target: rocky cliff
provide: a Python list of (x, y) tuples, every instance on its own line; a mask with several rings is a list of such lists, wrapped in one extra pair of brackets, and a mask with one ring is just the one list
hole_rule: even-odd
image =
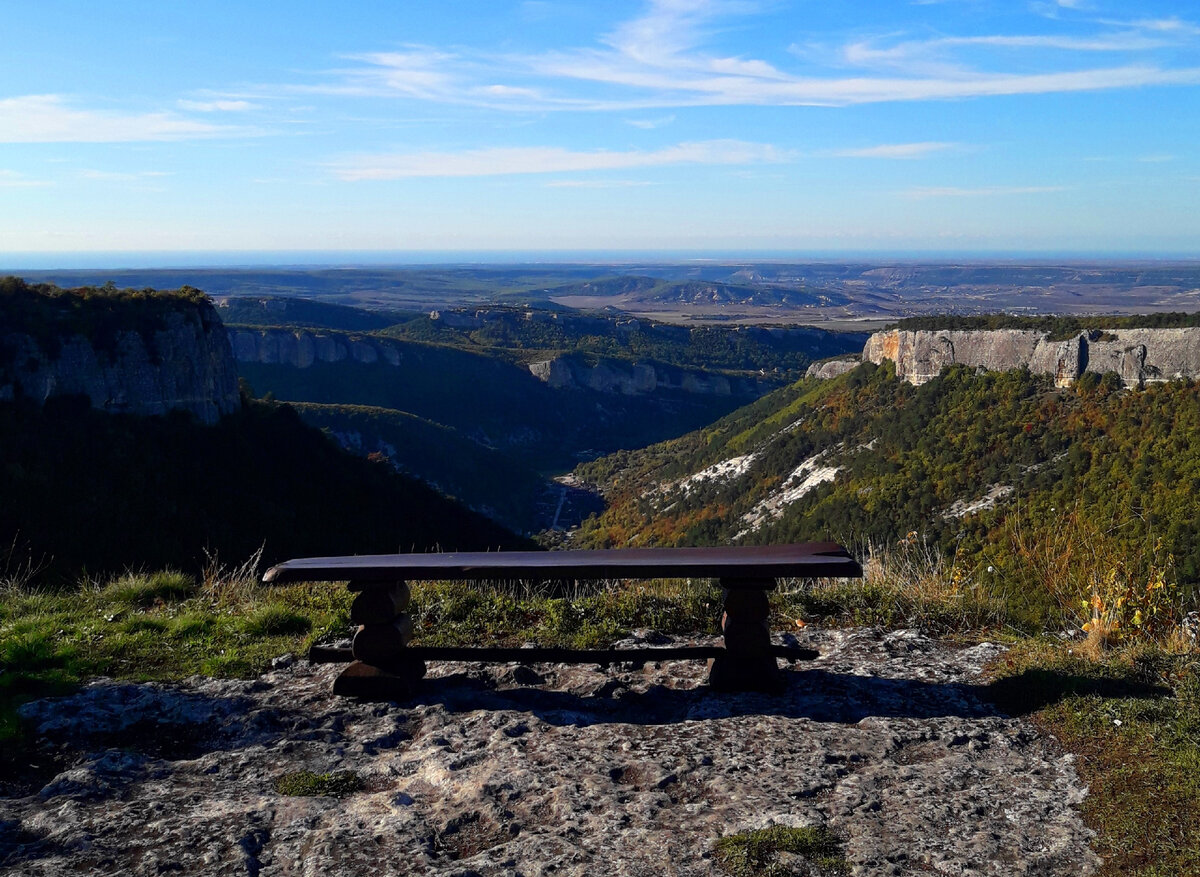
[(580, 357), (566, 355), (529, 364), (529, 370), (533, 375), (554, 388), (582, 388), (607, 393), (617, 393), (625, 395), (641, 395), (664, 391), (680, 391), (686, 394), (758, 397), (779, 384), (750, 378), (739, 378), (695, 370), (670, 368), (655, 364), (608, 360), (589, 363)]
[(229, 339), (237, 362), (289, 365), (298, 368), (307, 368), (318, 362), (329, 363), (348, 361), (366, 364), (382, 362), (395, 366), (399, 365), (402, 358), (401, 345), (384, 339), (335, 331), (296, 329), (266, 329), (238, 328), (229, 330)]
[(46, 290), (23, 286), (5, 290), (0, 310), (4, 317), (0, 338), (0, 401), (21, 397), (41, 402), (56, 396), (87, 395), (93, 407), (115, 413), (158, 415), (174, 410), (187, 410), (207, 425), (240, 408), (236, 366), (224, 328), (212, 305), (200, 295), (152, 296), (143, 292), (121, 298), (118, 294), (107, 297), (90, 290), (86, 296), (56, 289)]
[(885, 359), (895, 362), (897, 376), (919, 385), (939, 375), (942, 368), (955, 363), (994, 371), (1025, 367), (1036, 373), (1052, 375), (1057, 386), (1068, 386), (1085, 373), (1117, 373), (1126, 387), (1139, 387), (1145, 384), (1200, 376), (1200, 328), (1144, 328), (1140, 329), (1100, 329), (1084, 332), (1065, 340), (1053, 340), (1044, 332), (1017, 329), (920, 331), (894, 330), (872, 334), (865, 347), (862, 359), (879, 364)]
[[(566, 355), (528, 364), (529, 373), (554, 389), (586, 389), (609, 394), (644, 395), (665, 391), (680, 391), (686, 394), (757, 397), (778, 384), (751, 378), (736, 378), (695, 370), (672, 368), (657, 365), (605, 359), (590, 364), (577, 356)], [(399, 367), (407, 354), (404, 343), (367, 335), (320, 330), (236, 327), (228, 331), (236, 361), (243, 363), (280, 364), (303, 369), (319, 363), (355, 362), (365, 364), (383, 363)]]
[(861, 357), (854, 357), (822, 361), (811, 364), (805, 372), (805, 377), (814, 377), (820, 379), (831, 379), (852, 370), (862, 363)]

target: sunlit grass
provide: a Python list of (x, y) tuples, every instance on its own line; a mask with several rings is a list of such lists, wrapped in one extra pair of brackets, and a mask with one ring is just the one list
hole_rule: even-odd
[[(1023, 617), (984, 579), (954, 566), (915, 542), (869, 561), (864, 581), (785, 582), (771, 596), (771, 622), (775, 630), (795, 630), (806, 624), (918, 627), (934, 634), (1005, 639), (1013, 645), (983, 692), (1008, 711), (1029, 716), (1081, 757), (1078, 769), (1091, 790), (1083, 809), (1089, 824), (1098, 831), (1097, 849), (1107, 860), (1105, 873), (1146, 877), (1200, 872), (1200, 658), (1191, 629), (1179, 625), (1157, 640), (1131, 637), (1100, 651), (1052, 637), (1030, 637), (1036, 622)], [(342, 585), (325, 583), (264, 587), (246, 566), (194, 580), (177, 572), (131, 573), (106, 582), (84, 581), (70, 591), (38, 591), (23, 583), (0, 591), (0, 740), (15, 752), (20, 742), (16, 707), (29, 698), (65, 693), (93, 674), (136, 680), (179, 679), (196, 673), (220, 677), (251, 677), (266, 670), (275, 655), (304, 652), (313, 643), (348, 636), (351, 595)], [(521, 645), (604, 647), (640, 627), (680, 636), (718, 634), (722, 599), (713, 580), (543, 584), (413, 583), (414, 643), (427, 645)], [(794, 829), (727, 838), (720, 853), (732, 873), (774, 873), (777, 852), (804, 840)], [(834, 850), (821, 866), (836, 873), (840, 854)]]
[(0, 741), (13, 737), (19, 730), (15, 709), (30, 697), (58, 693), (94, 674), (139, 680), (176, 679), (198, 673), (224, 677), (252, 677), (267, 668), (271, 659), (281, 654), (304, 652), (318, 633), (347, 630), (350, 595), (339, 586), (306, 584), (270, 588), (244, 578), (233, 585), (218, 586), (213, 581), (202, 583), (182, 573), (169, 571), (150, 573), (130, 573), (99, 584), (87, 580), (71, 590), (31, 591), (27, 585), (6, 588), (0, 598)]

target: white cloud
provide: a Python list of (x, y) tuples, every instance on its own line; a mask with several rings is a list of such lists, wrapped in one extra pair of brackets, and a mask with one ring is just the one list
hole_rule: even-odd
[[(727, 0), (649, 0), (641, 13), (600, 36), (596, 45), (535, 54), (494, 55), (460, 48), (452, 52), (412, 45), (401, 51), (353, 55), (360, 66), (338, 72), (342, 81), (307, 89), (332, 94), (390, 95), (432, 101), (526, 111), (563, 109), (623, 112), (685, 106), (828, 106), (1132, 88), (1157, 85), (1192, 85), (1200, 83), (1200, 67), (1167, 68), (1151, 57), (1117, 66), (1064, 70), (1062, 53), (1146, 53), (1188, 37), (1193, 26), (1176, 18), (1119, 23), (1087, 22), (1084, 26), (1105, 28), (1095, 34), (955, 35), (893, 43), (861, 39), (825, 56), (825, 66), (809, 51), (804, 76), (755, 57), (732, 56), (707, 49), (729, 17), (756, 12), (757, 4)], [(979, 48), (1022, 52), (1019, 66), (1003, 68), (1004, 55), (988, 54), (993, 68), (985, 70), (976, 63)], [(1084, 9), (1083, 3), (1068, 0), (1046, 4), (1054, 9)], [(844, 76), (846, 64), (865, 68), (869, 75)], [(637, 127), (649, 122), (627, 120)]]
[[(384, 92), (434, 100), (453, 94), (462, 87), (461, 77), (443, 68), (461, 60), (455, 55), (420, 47), (411, 47), (406, 51), (381, 52), (352, 55), (347, 59), (363, 62), (368, 66), (347, 71), (348, 81), (346, 86), (334, 87), (331, 93), (377, 93), (381, 88)], [(313, 91), (330, 91), (322, 87), (315, 87)]]
[(1060, 11), (1065, 10), (1073, 10), (1084, 11), (1091, 8), (1090, 4), (1080, 0), (1037, 0), (1030, 4), (1030, 9), (1034, 12), (1049, 18), (1057, 18)]
[(49, 181), (31, 179), (23, 174), (12, 170), (0, 169), (0, 188), (15, 188), (38, 187), (52, 185)]
[(656, 129), (673, 123), (677, 117), (673, 114), (653, 119), (625, 119), (626, 124), (630, 125), (639, 129), (648, 130)]
[(260, 106), (249, 101), (237, 99), (217, 99), (208, 101), (186, 100), (180, 100), (176, 103), (182, 109), (199, 112), (243, 112), (260, 108)]
[(675, 165), (732, 165), (786, 161), (793, 155), (770, 145), (730, 140), (716, 140), (680, 144), (653, 151), (575, 151), (554, 147), (491, 148), (458, 152), (423, 152), (357, 156), (332, 165), (333, 173), (345, 181), (380, 180), (425, 177), (463, 177), (617, 170)]
[(1200, 36), (1200, 25), (1175, 16), (1170, 18), (1148, 19), (1115, 19), (1103, 18), (1097, 19), (1097, 23), (1130, 31), (1140, 31), (1156, 34), (1162, 39), (1176, 43)]
[(872, 41), (861, 41), (846, 45), (843, 50), (844, 59), (851, 64), (867, 66), (888, 66), (922, 70), (933, 69), (936, 62), (931, 57), (940, 51), (962, 48), (1036, 49), (1082, 52), (1131, 52), (1159, 48), (1168, 44), (1162, 37), (1151, 37), (1136, 31), (1089, 37), (1077, 37), (1057, 35), (987, 35), (964, 37), (944, 37), (933, 39), (903, 42), (884, 48), (877, 47)]
[(1193, 23), (1184, 21), (1177, 17), (1161, 19), (1143, 19), (1130, 22), (1131, 26), (1159, 32), (1189, 36), (1200, 36), (1200, 27)]
[(78, 176), (83, 179), (99, 181), (107, 181), (122, 182), (169, 176), (168, 172), (155, 171), (123, 172), (104, 171), (92, 169), (86, 169), (79, 172)]
[(623, 188), (651, 186), (657, 184), (651, 181), (639, 180), (557, 180), (545, 183), (544, 187), (551, 188), (598, 189)]
[(117, 142), (162, 141), (210, 137), (232, 134), (235, 129), (192, 120), (167, 113), (147, 113), (135, 114), (70, 108), (60, 95), (29, 95), (0, 100), (0, 142)]
[(903, 194), (911, 198), (921, 199), (945, 197), (977, 197), (1037, 194), (1065, 191), (1066, 187), (1060, 186), (1025, 186), (1023, 187), (987, 187), (971, 188), (949, 187), (916, 187), (906, 190)]
[(829, 154), (838, 157), (872, 158), (893, 159), (916, 159), (925, 157), (932, 154), (956, 148), (959, 144), (948, 142), (915, 142), (917, 143), (887, 144), (863, 148), (838, 150)]

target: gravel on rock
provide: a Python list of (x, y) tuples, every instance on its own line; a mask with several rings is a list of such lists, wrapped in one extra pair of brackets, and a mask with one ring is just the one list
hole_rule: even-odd
[[(808, 630), (799, 642), (821, 650), (822, 658), (788, 668), (784, 695), (720, 694), (706, 688), (702, 662), (652, 662), (643, 669), (556, 665), (433, 663), (417, 698), (393, 705), (334, 698), (329, 689), (340, 667), (284, 661), (255, 681), (192, 678), (172, 685), (95, 680), (73, 696), (28, 703), (22, 711), (54, 769), (0, 802), (0, 872), (69, 876), (90, 873), (275, 875), (396, 874), (469, 875), (718, 875), (712, 844), (721, 836), (773, 826), (825, 826), (841, 837), (853, 875), (1082, 875), (1099, 867), (1076, 807), (1086, 794), (1069, 757), (1025, 721), (1005, 716), (977, 695), (978, 672), (1004, 650), (992, 644), (956, 648), (910, 631)], [(361, 788), (343, 797), (294, 797), (275, 791), (279, 778), (299, 772), (357, 774)], [(624, 645), (663, 641), (659, 635), (641, 631)]]

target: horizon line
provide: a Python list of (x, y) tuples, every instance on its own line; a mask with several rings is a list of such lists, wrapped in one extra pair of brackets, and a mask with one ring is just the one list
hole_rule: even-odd
[(1200, 252), (1158, 250), (1004, 249), (935, 250), (931, 249), (860, 249), (706, 248), (584, 249), (574, 248), (517, 250), (511, 249), (464, 248), (460, 249), (374, 249), (112, 250), (17, 251), (0, 254), (0, 275), (20, 271), (121, 271), (268, 268), (347, 268), (420, 267), (458, 265), (571, 265), (709, 263), (745, 262), (786, 264), (852, 261), (942, 264), (960, 262), (1004, 261), (1110, 263), (1147, 262), (1200, 262)]

